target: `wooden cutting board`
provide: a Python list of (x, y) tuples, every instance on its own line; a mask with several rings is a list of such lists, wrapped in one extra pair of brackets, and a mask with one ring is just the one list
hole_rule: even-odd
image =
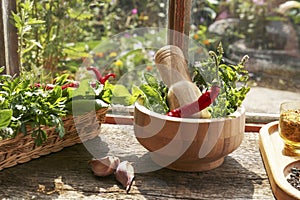
[(275, 196), (278, 200), (285, 200), (300, 199), (300, 192), (292, 186), (286, 180), (291, 168), (294, 167), (300, 168), (300, 156), (295, 156), (289, 155), (284, 149), (284, 144), (278, 133), (278, 120), (265, 125), (260, 129), (259, 141), (259, 145), (261, 153), (269, 179), (273, 192)]

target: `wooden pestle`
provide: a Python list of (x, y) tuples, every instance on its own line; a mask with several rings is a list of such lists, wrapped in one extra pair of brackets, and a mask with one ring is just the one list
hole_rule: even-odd
[(188, 73), (188, 70), (187, 63), (184, 56), (182, 51), (179, 47), (172, 45), (168, 45), (163, 47), (156, 52), (155, 58), (155, 62), (164, 83), (170, 88), (172, 84), (183, 80), (187, 80), (191, 82), (191, 79)]
[[(201, 92), (199, 88), (192, 81), (190, 76), (189, 76), (187, 64), (184, 55), (182, 51), (179, 47), (172, 45), (167, 45), (158, 50), (155, 56), (155, 61), (156, 65), (164, 83), (166, 84), (169, 89), (167, 99), (170, 109), (172, 110), (191, 103), (197, 100), (201, 96)], [(210, 118), (210, 114), (207, 109), (200, 112), (193, 115), (192, 117), (199, 118)]]

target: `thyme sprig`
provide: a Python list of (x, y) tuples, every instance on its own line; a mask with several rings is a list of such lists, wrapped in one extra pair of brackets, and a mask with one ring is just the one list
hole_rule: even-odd
[[(250, 89), (250, 88), (247, 84), (249, 77), (248, 71), (244, 68), (249, 58), (246, 54), (237, 65), (228, 64), (223, 61), (223, 57), (224, 51), (221, 42), (217, 49), (217, 52), (210, 51), (209, 53), (210, 57), (205, 61), (198, 63), (194, 66), (194, 71), (193, 81), (197, 84), (200, 89), (204, 90), (212, 85), (213, 81), (216, 77), (221, 77), (220, 78), (220, 82), (221, 90), (219, 95), (212, 107), (210, 109), (213, 118), (219, 117), (223, 117), (232, 114), (235, 110), (242, 105), (242, 103)], [(216, 71), (215, 65), (218, 65), (218, 71)]]

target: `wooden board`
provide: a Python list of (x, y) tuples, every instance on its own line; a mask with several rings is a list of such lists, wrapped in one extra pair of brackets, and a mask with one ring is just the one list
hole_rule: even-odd
[(275, 196), (278, 200), (283, 200), (300, 199), (300, 191), (299, 191), (293, 187), (287, 182), (286, 177), (289, 173), (291, 167), (300, 167), (300, 157), (294, 156), (289, 156), (284, 150), (284, 144), (278, 133), (278, 120), (267, 124), (262, 127), (260, 131), (259, 141), (259, 145), (262, 156), (272, 189)]

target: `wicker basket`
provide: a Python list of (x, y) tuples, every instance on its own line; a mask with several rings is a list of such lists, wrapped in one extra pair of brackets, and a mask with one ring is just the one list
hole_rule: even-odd
[(64, 137), (61, 139), (55, 130), (55, 127), (47, 128), (43, 128), (46, 130), (48, 137), (47, 141), (40, 146), (36, 146), (31, 136), (30, 130), (27, 135), (19, 134), (13, 139), (7, 139), (0, 142), (0, 170), (6, 168), (11, 167), (20, 163), (24, 163), (41, 156), (45, 155), (62, 150), (65, 147), (71, 146), (78, 143), (84, 142), (97, 136), (100, 132), (101, 122), (102, 124), (105, 120), (106, 113), (108, 108), (101, 108), (96, 112), (88, 113), (78, 116), (73, 117), (72, 115), (63, 118), (65, 133)]

